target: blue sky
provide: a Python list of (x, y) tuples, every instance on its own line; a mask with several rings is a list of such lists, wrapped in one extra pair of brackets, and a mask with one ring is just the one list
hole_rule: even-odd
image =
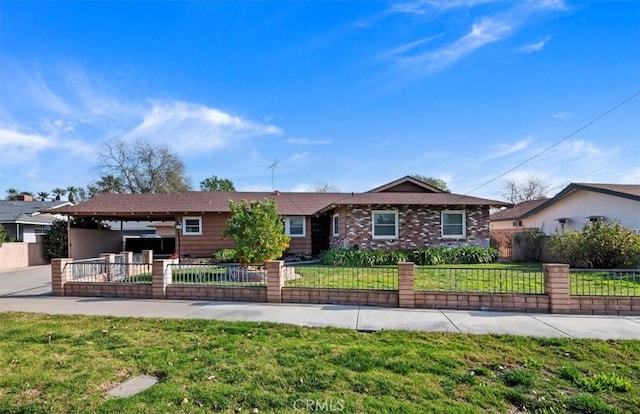
[(315, 1), (37, 2), (8, 1), (0, 3), (0, 192), (10, 187), (37, 192), (60, 186), (84, 186), (98, 177), (95, 167), (101, 144), (114, 139), (142, 139), (167, 145), (183, 158), (194, 186), (211, 174), (231, 179), (239, 190), (271, 190), (270, 163), (281, 160), (274, 174), (274, 187), (283, 191), (307, 191), (317, 182), (331, 183), (343, 191), (364, 191), (414, 172), (447, 180), (453, 192), (497, 199), (506, 178), (541, 177), (556, 192), (570, 182), (640, 183), (640, 97), (633, 98), (601, 120), (503, 177), (486, 183), (577, 130), (624, 99), (640, 91), (640, 1), (493, 1), (489, 0)]

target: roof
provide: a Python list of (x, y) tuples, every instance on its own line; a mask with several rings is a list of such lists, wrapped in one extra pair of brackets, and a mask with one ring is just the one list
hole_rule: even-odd
[[(538, 205), (530, 209), (519, 217), (524, 218), (534, 214), (561, 200), (574, 192), (579, 190), (596, 192), (612, 196), (617, 197), (640, 201), (640, 185), (636, 184), (613, 184), (591, 183), (571, 183), (554, 197), (546, 200)], [(493, 214), (490, 219), (495, 221)]]
[(46, 224), (50, 224), (55, 218), (48, 214), (40, 214), (41, 211), (48, 210), (56, 210), (54, 211), (47, 211), (48, 213), (57, 214), (57, 209), (63, 206), (72, 204), (67, 201), (24, 201), (0, 200), (0, 222), (7, 223)]
[(508, 209), (499, 211), (490, 215), (490, 221), (502, 221), (515, 220), (519, 219), (533, 209), (539, 206), (547, 201), (546, 197), (538, 200), (531, 200), (519, 203)]
[(312, 215), (330, 203), (346, 196), (346, 193), (299, 193), (277, 192), (187, 192), (180, 194), (102, 194), (77, 205), (65, 207), (59, 210), (62, 214), (79, 215), (110, 216), (138, 218), (143, 217), (165, 218), (172, 219), (175, 214), (182, 214), (216, 212), (229, 212), (229, 201), (275, 199), (277, 204), (279, 213), (283, 215)]
[(427, 183), (410, 176), (406, 176), (399, 179), (373, 189), (368, 191), (369, 193), (384, 192), (431, 192), (442, 193), (444, 191)]

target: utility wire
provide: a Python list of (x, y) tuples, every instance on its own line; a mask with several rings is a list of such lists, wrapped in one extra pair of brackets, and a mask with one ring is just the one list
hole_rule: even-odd
[(638, 91), (618, 103), (595, 118), (580, 127), (568, 135), (541, 151), (532, 156), (508, 170), (502, 173), (490, 180), (480, 185), (464, 194), (467, 195), (501, 178), (547, 152), (560, 144), (576, 135), (610, 114), (633, 99), (640, 95), (640, 89)]

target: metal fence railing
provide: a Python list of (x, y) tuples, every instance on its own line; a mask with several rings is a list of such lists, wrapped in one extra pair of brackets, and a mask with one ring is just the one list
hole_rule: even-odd
[(116, 257), (113, 262), (109, 263), (106, 258), (95, 258), (71, 262), (66, 264), (66, 269), (70, 275), (70, 280), (78, 282), (107, 282), (120, 283), (143, 284), (151, 284), (152, 278), (152, 265), (141, 263), (127, 263)]
[(352, 267), (326, 266), (298, 265), (296, 266), (285, 266), (285, 287), (319, 288), (324, 289), (360, 289), (383, 290), (398, 290), (398, 272), (396, 266)]
[(610, 269), (606, 270), (594, 269), (570, 269), (570, 289), (571, 295), (582, 296), (640, 296), (640, 269)]
[(172, 275), (172, 284), (206, 285), (209, 286), (266, 286), (266, 268), (262, 267), (234, 265), (224, 265), (208, 264), (169, 264)]
[(414, 278), (414, 287), (416, 291), (458, 292), (473, 293), (499, 293), (522, 294), (544, 294), (544, 276), (541, 268), (516, 268), (510, 269), (488, 268), (454, 268), (426, 267), (416, 267)]

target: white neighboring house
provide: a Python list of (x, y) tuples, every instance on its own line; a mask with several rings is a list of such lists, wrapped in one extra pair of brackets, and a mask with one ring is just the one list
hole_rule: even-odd
[(67, 201), (33, 201), (32, 197), (25, 195), (19, 195), (16, 200), (0, 200), (0, 224), (7, 229), (10, 236), (17, 242), (23, 242), (32, 243), (36, 242), (36, 236), (44, 233), (51, 225), (55, 219), (66, 219), (60, 215), (43, 211), (53, 209), (73, 204)]
[(530, 201), (518, 204), (511, 208), (494, 213), (490, 217), (490, 230), (502, 230), (522, 228), (542, 228), (546, 234), (568, 230), (581, 230), (586, 223), (598, 221), (610, 222), (617, 221), (623, 225), (632, 229), (640, 234), (640, 184), (603, 184), (571, 183), (553, 198)]

